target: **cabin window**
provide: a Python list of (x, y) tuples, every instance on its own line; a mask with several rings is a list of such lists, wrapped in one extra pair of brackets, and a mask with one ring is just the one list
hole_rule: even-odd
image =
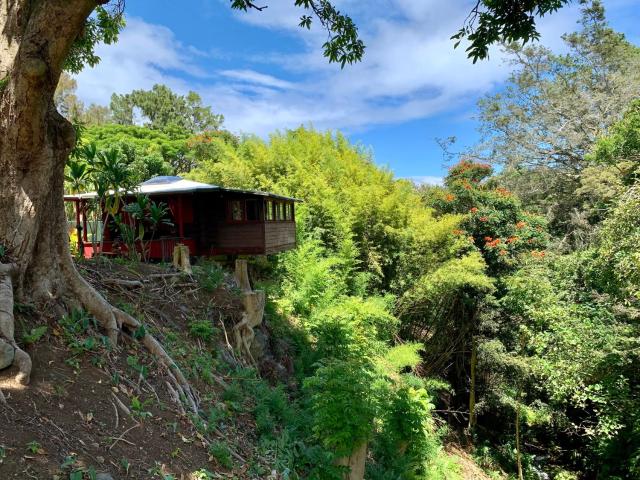
[(274, 212), (273, 203), (271, 200), (267, 200), (266, 203), (266, 220), (269, 221), (273, 221), (274, 219)]
[(284, 206), (282, 202), (278, 202), (276, 203), (277, 209), (276, 219), (279, 221), (285, 220), (284, 219), (284, 211), (283, 206)]
[(238, 200), (230, 201), (231, 219), (233, 221), (242, 221), (245, 219), (244, 210), (244, 206), (243, 202)]
[(255, 200), (246, 200), (245, 204), (246, 210), (246, 220), (249, 221), (256, 221), (259, 219), (258, 210), (258, 202)]
[(293, 219), (293, 204), (291, 203), (286, 203), (285, 206), (285, 220), (290, 221), (294, 220)]

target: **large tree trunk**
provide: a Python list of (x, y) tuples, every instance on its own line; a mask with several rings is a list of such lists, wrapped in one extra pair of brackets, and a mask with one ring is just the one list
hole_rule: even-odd
[[(139, 326), (138, 321), (113, 307), (78, 274), (71, 258), (63, 200), (65, 162), (75, 143), (75, 132), (71, 124), (58, 113), (54, 105), (53, 96), (65, 61), (75, 40), (82, 33), (86, 20), (97, 5), (108, 2), (99, 0), (0, 0), (0, 243), (8, 248), (10, 260), (15, 266), (4, 270), (14, 272), (12, 284), (19, 301), (39, 305), (80, 304), (98, 320), (114, 345), (123, 326), (133, 330)], [(148, 335), (141, 340), (173, 373), (182, 392), (195, 409), (195, 402), (185, 378), (155, 339)], [(0, 332), (0, 340), (15, 347), (12, 324)], [(30, 366), (22, 362), (21, 371), (15, 379), (22, 383), (28, 383)], [(13, 322), (12, 315), (4, 315), (2, 319), (5, 324)]]
[[(20, 301), (40, 304), (57, 300), (79, 280), (75, 277), (72, 285), (68, 280), (75, 274), (69, 251), (63, 203), (63, 185), (65, 161), (75, 142), (74, 128), (54, 109), (53, 96), (65, 60), (73, 43), (96, 4), (88, 0), (0, 0), (0, 173), (0, 242), (9, 252), (15, 272), (12, 284)], [(29, 372), (21, 372), (21, 383), (28, 382)], [(15, 346), (15, 341), (3, 332), (6, 341)]]

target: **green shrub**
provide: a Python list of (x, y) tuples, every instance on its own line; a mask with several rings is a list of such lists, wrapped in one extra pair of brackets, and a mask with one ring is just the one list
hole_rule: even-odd
[(233, 464), (229, 447), (223, 442), (219, 441), (213, 441), (209, 446), (208, 451), (212, 458), (216, 460), (220, 465), (226, 468), (232, 468)]
[(367, 442), (372, 432), (373, 421), (376, 416), (378, 404), (377, 393), (375, 389), (376, 378), (370, 365), (355, 360), (347, 361), (334, 359), (317, 369), (316, 373), (305, 381), (304, 387), (309, 398), (312, 420), (312, 431), (323, 446), (335, 452), (338, 457), (348, 455), (363, 442)]
[(24, 334), (22, 338), (24, 343), (27, 344), (37, 343), (46, 333), (49, 328), (45, 325), (31, 329), (29, 333)]
[(213, 292), (221, 285), (224, 280), (224, 271), (222, 267), (215, 262), (203, 261), (193, 269), (196, 275), (200, 285), (208, 292)]
[(215, 337), (218, 331), (213, 325), (211, 321), (207, 319), (201, 320), (197, 320), (195, 319), (189, 322), (189, 331), (192, 336), (199, 338), (208, 343)]

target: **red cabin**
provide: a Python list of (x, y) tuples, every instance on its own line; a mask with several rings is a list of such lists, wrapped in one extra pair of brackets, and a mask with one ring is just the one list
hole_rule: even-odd
[[(295, 205), (297, 199), (264, 192), (225, 188), (183, 179), (176, 176), (162, 176), (145, 181), (131, 193), (124, 196), (123, 204), (134, 203), (138, 195), (145, 195), (158, 204), (162, 202), (168, 206), (168, 222), (159, 226), (152, 232), (146, 232), (143, 242), (146, 250), (146, 258), (157, 260), (171, 260), (174, 246), (180, 243), (188, 246), (191, 255), (200, 256), (249, 254), (254, 255), (271, 254), (295, 248), (296, 244)], [(114, 255), (126, 248), (118, 228), (113, 221), (108, 221), (103, 233), (99, 231), (101, 222), (93, 222), (88, 217), (89, 202), (96, 202), (97, 194), (92, 192), (65, 196), (65, 201), (75, 202), (76, 226), (78, 233), (78, 248), (88, 259), (94, 254), (94, 243), (103, 244), (103, 253)], [(127, 213), (121, 209), (119, 213), (123, 218), (127, 218)]]

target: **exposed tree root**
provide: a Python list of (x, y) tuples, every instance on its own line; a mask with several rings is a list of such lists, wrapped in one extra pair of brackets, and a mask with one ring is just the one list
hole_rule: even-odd
[[(73, 299), (83, 306), (98, 322), (105, 331), (113, 346), (117, 348), (119, 332), (131, 333), (141, 328), (141, 323), (130, 315), (114, 307), (80, 275), (70, 257), (67, 261), (62, 261), (62, 274), (69, 292), (73, 295)], [(29, 383), (32, 363), (28, 354), (19, 348), (14, 339), (14, 317), (13, 313), (14, 303), (12, 277), (16, 267), (12, 264), (0, 264), (0, 354), (0, 369), (16, 365), (18, 372), (14, 381), (22, 386)], [(150, 353), (165, 367), (179, 397), (193, 413), (198, 413), (198, 400), (196, 394), (180, 369), (156, 338), (146, 332), (140, 340)]]
[[(92, 315), (107, 332), (108, 337), (113, 345), (117, 347), (118, 335), (121, 331), (133, 332), (139, 329), (142, 325), (138, 320), (121, 310), (114, 307), (78, 273), (70, 257), (68, 261), (64, 261), (63, 274), (71, 291), (84, 308)], [(160, 364), (167, 368), (168, 374), (181, 398), (189, 407), (193, 413), (198, 413), (198, 400), (195, 392), (178, 366), (155, 337), (146, 332), (140, 340), (150, 353), (156, 357)]]
[(25, 385), (29, 383), (32, 364), (31, 360), (28, 354), (19, 348), (14, 339), (14, 318), (13, 311), (14, 305), (12, 276), (16, 270), (15, 264), (0, 264), (0, 347), (5, 353), (5, 361), (0, 364), (0, 368), (5, 368), (11, 366), (17, 367), (18, 372), (14, 379), (14, 381), (21, 385)]

